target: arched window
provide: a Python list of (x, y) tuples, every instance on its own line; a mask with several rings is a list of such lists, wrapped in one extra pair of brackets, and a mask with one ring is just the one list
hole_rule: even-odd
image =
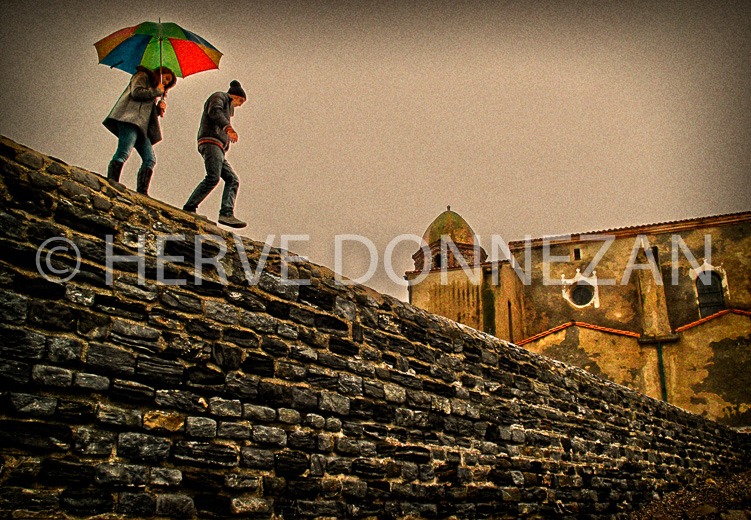
[(712, 315), (725, 309), (724, 299), (723, 295), (722, 278), (716, 272), (711, 271), (707, 280), (707, 272), (700, 274), (696, 280), (699, 303), (700, 315), (703, 318)]
[(437, 253), (433, 258), (432, 270), (433, 269), (438, 269), (442, 267), (442, 257), (441, 253)]

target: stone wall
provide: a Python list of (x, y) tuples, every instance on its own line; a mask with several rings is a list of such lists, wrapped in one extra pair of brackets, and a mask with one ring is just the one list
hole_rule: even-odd
[[(618, 518), (656, 496), (706, 476), (745, 467), (743, 440), (732, 430), (602, 379), (358, 286), (337, 286), (329, 269), (307, 263), (289, 264), (289, 277), (310, 282), (308, 286), (284, 283), (281, 251), (271, 249), (258, 279), (247, 280), (263, 260), (263, 244), (232, 235), (205, 221), (2, 138), (0, 148), (0, 517), (71, 518), (105, 517), (402, 518)], [(39, 269), (61, 276), (67, 268), (78, 272), (64, 283), (42, 277)], [(161, 243), (172, 258), (161, 266), (155, 258)], [(63, 237), (78, 247), (81, 262), (71, 250), (62, 251)], [(195, 259), (195, 239), (205, 235), (201, 254)]]

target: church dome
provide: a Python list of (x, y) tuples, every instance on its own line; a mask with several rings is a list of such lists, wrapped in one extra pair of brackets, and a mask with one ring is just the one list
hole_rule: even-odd
[(431, 245), (440, 240), (442, 235), (448, 235), (455, 244), (459, 244), (473, 246), (475, 243), (474, 232), (464, 219), (457, 213), (450, 210), (450, 206), (447, 206), (447, 210), (440, 214), (427, 228), (423, 236), (426, 244)]
[[(474, 265), (486, 261), (487, 255), (475, 240), (475, 235), (472, 229), (462, 217), (447, 206), (447, 210), (440, 214), (428, 227), (423, 236), (425, 243), (413, 256), (416, 271), (422, 271), (424, 267), (430, 270), (434, 270), (446, 268), (457, 268), (463, 265)], [(453, 245), (449, 249), (449, 245), (441, 242), (442, 236), (448, 236)]]

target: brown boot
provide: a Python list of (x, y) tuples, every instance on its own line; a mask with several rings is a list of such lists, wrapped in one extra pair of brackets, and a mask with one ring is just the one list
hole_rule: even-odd
[(142, 166), (139, 170), (137, 174), (137, 192), (146, 195), (148, 194), (148, 190), (153, 171), (151, 168), (147, 168)]
[(119, 182), (120, 177), (121, 173), (124, 163), (122, 162), (112, 160), (108, 165), (107, 178), (116, 181), (114, 182)]

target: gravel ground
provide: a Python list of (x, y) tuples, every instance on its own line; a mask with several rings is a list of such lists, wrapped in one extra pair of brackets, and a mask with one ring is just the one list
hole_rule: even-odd
[(632, 514), (631, 520), (751, 520), (751, 470), (724, 478), (709, 479), (703, 484), (693, 489), (677, 491), (651, 503), (640, 510)]

